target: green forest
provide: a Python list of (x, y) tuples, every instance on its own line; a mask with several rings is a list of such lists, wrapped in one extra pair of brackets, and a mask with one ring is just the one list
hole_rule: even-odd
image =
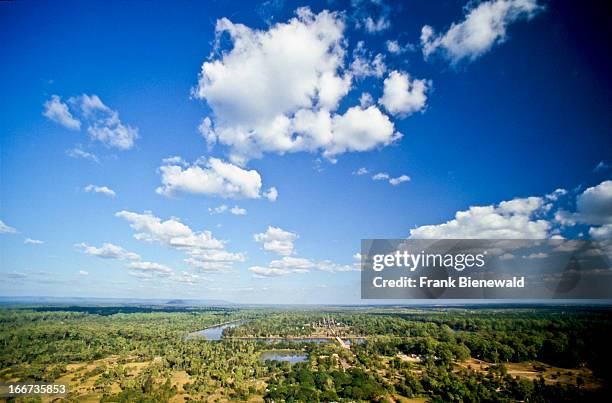
[[(428, 402), (512, 402), (607, 401), (612, 375), (609, 364), (612, 357), (608, 339), (612, 333), (611, 309), (599, 307), (495, 307), (377, 308), (331, 307), (306, 309), (169, 307), (165, 306), (72, 307), (7, 307), (0, 309), (0, 382), (48, 382), (68, 385), (68, 394), (60, 396), (9, 397), (9, 401), (55, 401), (160, 402), (205, 401), (328, 402), (333, 401)], [(298, 363), (280, 359), (265, 359), (262, 353), (276, 353), (299, 357)], [(226, 324), (218, 340), (207, 338), (205, 330)]]

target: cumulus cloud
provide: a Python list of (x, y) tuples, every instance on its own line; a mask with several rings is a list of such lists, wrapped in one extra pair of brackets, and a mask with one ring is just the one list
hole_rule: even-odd
[(246, 209), (242, 208), (238, 206), (230, 207), (224, 204), (213, 208), (208, 208), (208, 210), (211, 215), (222, 214), (228, 212), (234, 215), (246, 215), (247, 212)]
[(535, 0), (491, 0), (474, 5), (470, 2), (466, 9), (465, 19), (458, 23), (453, 23), (445, 34), (436, 34), (431, 26), (427, 25), (423, 26), (421, 33), (422, 52), (425, 58), (438, 52), (452, 63), (456, 63), (462, 60), (473, 61), (491, 49), (494, 45), (504, 42), (507, 37), (507, 27), (518, 20), (530, 19), (543, 9)]
[(309, 272), (312, 270), (318, 270), (332, 273), (360, 271), (360, 263), (355, 263), (351, 265), (344, 265), (335, 263), (329, 260), (325, 260), (316, 262), (306, 258), (284, 256), (283, 258), (271, 261), (267, 266), (251, 266), (248, 270), (252, 272), (255, 277), (277, 277), (296, 273), (301, 274)]
[(589, 234), (593, 239), (600, 240), (606, 240), (608, 241), (612, 239), (612, 224), (606, 224), (599, 227), (591, 227), (589, 230)]
[(131, 228), (138, 232), (133, 236), (139, 240), (150, 242), (158, 242), (170, 247), (190, 249), (194, 248), (199, 249), (220, 249), (224, 247), (224, 242), (219, 240), (215, 239), (210, 231), (195, 232), (188, 226), (174, 218), (164, 221), (149, 212), (142, 214), (126, 211), (119, 211), (116, 216), (124, 219), (130, 223)]
[(244, 262), (246, 258), (243, 253), (235, 253), (222, 250), (192, 250), (187, 253), (191, 256), (187, 258), (184, 261), (193, 268), (203, 271), (226, 271), (231, 270), (235, 262)]
[(381, 78), (387, 70), (387, 67), (384, 61), (384, 56), (379, 53), (374, 56), (367, 50), (363, 41), (359, 41), (353, 51), (353, 59), (350, 65), (350, 71), (353, 76), (357, 78), (374, 77)]
[[(276, 200), (277, 193), (273, 198), (266, 193), (262, 193), (262, 180), (260, 174), (255, 170), (247, 170), (228, 162), (215, 158), (209, 158), (208, 160), (198, 161), (192, 165), (179, 164), (166, 160), (166, 165), (162, 165), (159, 169), (161, 176), (162, 185), (156, 189), (157, 193), (165, 196), (169, 196), (179, 193), (189, 193), (238, 199), (243, 198), (249, 198), (254, 199), (263, 197)], [(276, 193), (276, 189), (272, 188), (268, 191)]]
[(164, 221), (149, 212), (142, 214), (126, 211), (119, 211), (116, 216), (125, 219), (136, 232), (134, 237), (139, 240), (159, 243), (171, 248), (177, 249), (185, 252), (187, 256), (185, 262), (195, 268), (205, 271), (212, 271), (231, 270), (234, 262), (244, 261), (245, 257), (243, 253), (234, 253), (225, 250), (225, 242), (215, 238), (210, 231), (195, 231), (174, 217)]
[(272, 202), (274, 202), (277, 200), (278, 196), (278, 192), (276, 188), (275, 187), (271, 187), (266, 191), (264, 192), (263, 196), (267, 199)]
[(399, 177), (391, 178), (390, 177), (389, 182), (392, 186), (396, 186), (402, 183), (410, 181), (412, 179), (407, 175), (400, 175)]
[(74, 245), (78, 248), (84, 253), (87, 254), (105, 259), (128, 260), (136, 260), (141, 259), (139, 255), (135, 253), (127, 251), (121, 247), (110, 243), (105, 243), (100, 247), (91, 246), (84, 243)]
[(577, 219), (582, 222), (588, 224), (599, 225), (612, 224), (612, 180), (607, 180), (596, 186), (587, 188), (582, 194), (578, 196), (576, 203), (577, 211)]
[[(81, 125), (81, 121), (73, 117), (73, 113), (77, 114), (88, 124), (87, 131), (91, 139), (99, 141), (108, 147), (123, 150), (127, 150), (133, 148), (135, 141), (139, 136), (138, 129), (122, 122), (119, 117), (119, 113), (105, 105), (97, 95), (94, 94), (90, 95), (84, 94), (79, 96), (69, 98), (67, 103), (63, 103), (58, 95), (53, 95), (50, 100), (46, 101), (44, 105), (45, 108), (44, 115), (51, 120), (73, 130), (79, 130)], [(81, 157), (85, 156), (77, 151), (73, 154)]]
[(85, 192), (92, 193), (100, 193), (102, 194), (113, 198), (116, 197), (116, 193), (113, 190), (106, 186), (98, 186), (90, 184), (84, 188)]
[(371, 106), (374, 102), (373, 98), (371, 94), (367, 92), (363, 92), (365, 93), (362, 93), (359, 99), (359, 102), (362, 109), (369, 108), (367, 107)]
[(457, 212), (454, 219), (438, 225), (426, 225), (410, 230), (410, 238), (417, 239), (443, 239), (448, 238), (452, 239), (471, 238), (502, 239), (541, 239), (548, 238), (551, 225), (549, 221), (537, 217), (544, 205), (543, 197), (530, 197), (526, 198), (519, 198), (502, 202), (497, 205), (479, 206), (471, 207), (467, 210)]
[(386, 181), (393, 186), (396, 186), (402, 183), (410, 181), (412, 179), (407, 175), (403, 174), (397, 177), (391, 177), (388, 173), (384, 172), (380, 172), (373, 175), (372, 175), (371, 179), (375, 181)]
[(408, 44), (402, 45), (396, 40), (387, 40), (385, 43), (386, 48), (388, 52), (394, 55), (399, 55), (404, 53), (408, 51), (414, 51), (416, 47), (412, 44)]
[(340, 101), (351, 89), (352, 73), (345, 71), (346, 41), (344, 37), (345, 22), (341, 14), (327, 11), (315, 15), (307, 8), (300, 8), (289, 22), (272, 25), (268, 30), (255, 30), (224, 18), (216, 22), (217, 39), (227, 34), (232, 45), (231, 49), (218, 51), (211, 59), (203, 63), (198, 85), (194, 92), (195, 97), (205, 100), (213, 111), (212, 118), (205, 118), (199, 128), (209, 145), (219, 143), (229, 147), (231, 161), (243, 166), (249, 159), (261, 157), (265, 152), (282, 153), (304, 151), (313, 152), (322, 151), (327, 158), (349, 151), (365, 151), (387, 145), (401, 137), (388, 118), (374, 106), (349, 108), (345, 113), (335, 113)]
[(172, 273), (172, 269), (164, 265), (154, 262), (140, 261), (130, 263), (125, 267), (131, 270), (135, 270), (145, 272), (155, 272), (156, 274), (165, 275)]
[(298, 238), (298, 235), (294, 233), (286, 231), (278, 227), (268, 226), (267, 230), (263, 233), (254, 234), (254, 241), (263, 243), (263, 249), (277, 254), (283, 256), (288, 256), (294, 254), (294, 246), (293, 242)]
[(370, 34), (377, 34), (383, 32), (391, 27), (391, 23), (389, 19), (391, 8), (382, 0), (352, 0), (351, 3), (353, 10), (352, 17), (355, 24), (355, 28), (361, 29)]
[(352, 173), (355, 175), (356, 175), (360, 176), (365, 175), (369, 173), (369, 171), (368, 169), (364, 167), (361, 167)]
[(44, 241), (30, 238), (26, 238), (24, 241), (24, 244), (35, 245), (39, 245), (44, 243)]
[(408, 73), (396, 71), (392, 71), (384, 81), (384, 90), (382, 98), (379, 99), (379, 103), (384, 106), (387, 111), (393, 115), (401, 117), (406, 117), (416, 112), (422, 111), (425, 108), (427, 99), (427, 92), (431, 85), (427, 80), (411, 79)]
[(389, 175), (386, 173), (376, 173), (376, 174), (372, 176), (372, 179), (376, 181), (383, 180), (387, 180), (389, 179)]
[(8, 233), (13, 234), (18, 232), (16, 229), (6, 224), (1, 220), (0, 221), (0, 233)]
[(83, 150), (82, 149), (77, 147), (77, 148), (70, 149), (66, 151), (66, 155), (67, 155), (72, 158), (80, 158), (89, 160), (97, 163), (99, 161), (98, 157), (94, 154)]
[(45, 101), (43, 115), (49, 119), (71, 130), (80, 130), (81, 123), (78, 119), (74, 118), (69, 109), (67, 104), (61, 101), (61, 98), (57, 95), (52, 95), (49, 100)]
[(267, 267), (257, 266), (250, 267), (248, 270), (254, 273), (255, 277), (272, 277), (281, 276), (294, 273), (307, 273), (316, 265), (308, 259), (285, 256), (281, 259), (271, 261)]
[(554, 202), (558, 200), (560, 198), (564, 196), (568, 193), (566, 189), (559, 188), (554, 191), (550, 193), (545, 196), (546, 199)]

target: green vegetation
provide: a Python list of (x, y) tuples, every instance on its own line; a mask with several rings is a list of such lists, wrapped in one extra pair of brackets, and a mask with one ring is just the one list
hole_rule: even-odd
[[(612, 312), (606, 309), (550, 308), (463, 309), (451, 308), (407, 309), (403, 308), (299, 310), (190, 308), (176, 307), (62, 307), (0, 310), (0, 382), (44, 381), (70, 384), (67, 401), (228, 401), (402, 401), (419, 398), (423, 401), (604, 401), (612, 378), (609, 367), (612, 352), (607, 339), (612, 333)], [(271, 349), (289, 349), (309, 356), (306, 362), (262, 361), (260, 354)], [(220, 324), (247, 319), (239, 326), (225, 329), (221, 341), (209, 341), (199, 337), (186, 337), (192, 332)], [(324, 338), (327, 342), (308, 342), (299, 338)], [(349, 347), (336, 338), (353, 341)]]

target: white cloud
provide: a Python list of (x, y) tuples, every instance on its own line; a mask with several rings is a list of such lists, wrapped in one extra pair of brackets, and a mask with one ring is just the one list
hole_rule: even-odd
[(234, 215), (246, 215), (247, 212), (246, 209), (242, 208), (238, 206), (235, 206), (231, 208), (224, 204), (217, 207), (212, 208), (208, 208), (208, 210), (211, 215), (222, 214), (228, 212), (229, 212)]
[(598, 225), (612, 224), (612, 180), (607, 180), (596, 186), (587, 188), (582, 194), (578, 196), (576, 204), (577, 206), (577, 217), (579, 221), (589, 224)]
[(499, 239), (543, 239), (548, 237), (551, 224), (546, 220), (536, 218), (544, 206), (543, 199), (539, 197), (528, 197), (515, 199), (503, 202), (497, 205), (479, 206), (470, 207), (467, 211), (459, 211), (455, 214), (455, 218), (445, 223), (437, 225), (426, 225), (410, 230), (410, 238), (417, 239), (442, 239), (449, 238), (453, 239), (470, 238)]
[[(352, 151), (364, 151), (387, 145), (401, 137), (387, 117), (375, 107), (364, 108), (354, 107), (342, 114), (334, 113), (339, 103), (347, 94), (351, 87), (351, 73), (345, 72), (346, 41), (344, 35), (344, 22), (342, 14), (326, 11), (314, 15), (308, 8), (299, 8), (296, 17), (285, 23), (278, 23), (265, 30), (255, 30), (241, 24), (235, 24), (225, 18), (217, 21), (216, 28), (217, 37), (228, 33), (233, 48), (216, 53), (203, 64), (198, 85), (194, 92), (195, 97), (206, 100), (213, 112), (212, 118), (205, 118), (199, 128), (210, 146), (216, 142), (230, 147), (230, 161), (243, 165), (250, 159), (260, 157), (267, 152), (282, 153), (303, 151), (314, 152), (321, 151), (330, 159), (335, 155)], [(377, 62), (379, 71), (382, 67), (382, 54)]]
[(263, 249), (277, 254), (283, 256), (288, 256), (294, 254), (294, 246), (293, 242), (298, 238), (297, 234), (286, 231), (278, 227), (268, 226), (266, 232), (260, 233), (254, 235), (254, 240), (263, 243)]
[(612, 224), (606, 224), (599, 227), (591, 227), (589, 230), (589, 234), (593, 239), (600, 240), (604, 240), (608, 241), (612, 239)]
[(314, 263), (308, 259), (284, 256), (282, 259), (271, 261), (267, 267), (255, 266), (249, 268), (248, 270), (254, 273), (255, 277), (272, 277), (281, 276), (294, 273), (306, 273), (316, 266)]
[(335, 263), (329, 260), (324, 260), (317, 263), (317, 269), (323, 271), (333, 273), (344, 272), (361, 271), (361, 262), (356, 262), (352, 264), (341, 264)]
[(422, 111), (425, 108), (427, 99), (427, 92), (431, 85), (427, 80), (411, 79), (409, 74), (404, 72), (392, 71), (384, 81), (384, 90), (382, 98), (379, 99), (379, 103), (384, 106), (387, 111), (393, 115), (397, 115), (401, 117), (406, 117), (416, 112)]
[(597, 164), (593, 170), (594, 173), (602, 172), (606, 171), (611, 168), (611, 165), (607, 163), (602, 160)]
[(352, 0), (351, 4), (354, 10), (353, 13), (353, 17), (356, 29), (362, 29), (371, 34), (376, 34), (384, 31), (390, 28), (391, 24), (389, 19), (391, 8), (382, 0)]
[[(50, 119), (68, 128), (76, 130), (80, 129), (81, 122), (72, 116), (71, 110), (75, 113), (79, 113), (83, 120), (88, 124), (87, 131), (92, 139), (99, 141), (109, 147), (124, 150), (131, 149), (134, 145), (135, 140), (139, 137), (138, 129), (124, 123), (120, 120), (118, 112), (106, 106), (96, 94), (91, 95), (83, 94), (83, 95), (69, 98), (67, 103), (63, 103), (58, 95), (53, 95), (50, 100), (46, 101), (44, 105), (45, 109), (44, 115)], [(74, 156), (90, 158), (85, 152), (80, 152), (75, 149), (69, 155)]]
[(26, 238), (24, 241), (24, 244), (35, 245), (45, 244), (44, 243), (44, 241), (40, 240), (38, 240), (30, 238)]
[(255, 170), (247, 170), (235, 165), (216, 158), (209, 158), (202, 167), (199, 161), (189, 167), (175, 164), (163, 165), (159, 168), (162, 185), (155, 190), (158, 194), (169, 196), (182, 192), (237, 199), (242, 198), (258, 198), (265, 197), (272, 200), (267, 193), (262, 195), (262, 180), (260, 174)]
[(138, 129), (131, 126), (123, 124), (119, 117), (119, 113), (105, 105), (97, 95), (90, 95), (84, 94), (79, 97), (70, 99), (75, 103), (79, 103), (83, 114), (89, 121), (90, 125), (87, 130), (91, 138), (99, 141), (107, 146), (123, 150), (131, 149), (134, 145), (135, 140), (139, 137)]
[(253, 273), (257, 277), (276, 277), (296, 273), (302, 274), (314, 270), (318, 270), (333, 273), (343, 272), (360, 271), (360, 261), (350, 265), (343, 265), (335, 263), (329, 260), (325, 260), (316, 262), (306, 258), (302, 258), (286, 256), (277, 260), (273, 260), (266, 266), (254, 266), (247, 269)]
[(361, 167), (352, 173), (355, 175), (356, 175), (360, 176), (365, 175), (369, 173), (369, 171), (368, 169), (364, 167)]
[(139, 255), (135, 253), (127, 251), (121, 247), (110, 243), (105, 243), (100, 247), (90, 246), (84, 243), (74, 245), (78, 248), (84, 253), (106, 259), (129, 260), (136, 260), (141, 259)]
[(80, 130), (81, 123), (78, 119), (74, 118), (69, 109), (67, 104), (61, 101), (61, 98), (57, 95), (52, 95), (51, 98), (44, 103), (44, 110), (43, 115), (49, 119), (71, 130)]
[(392, 186), (396, 186), (402, 183), (410, 181), (412, 179), (407, 175), (400, 175), (399, 177), (391, 178), (390, 177), (389, 182)]
[(116, 197), (116, 193), (111, 189), (105, 186), (98, 186), (90, 184), (84, 188), (84, 191), (90, 193), (100, 193), (113, 198)]
[(277, 200), (278, 196), (278, 192), (276, 188), (275, 187), (271, 187), (265, 192), (264, 192), (263, 196), (267, 199), (272, 202), (274, 202)]
[(377, 33), (386, 30), (391, 26), (390, 21), (383, 16), (382, 16), (375, 20), (371, 17), (367, 17), (364, 23), (364, 26), (367, 32), (372, 33)]
[(74, 148), (66, 151), (66, 153), (69, 157), (76, 158), (81, 158), (89, 160), (95, 162), (99, 162), (98, 158), (95, 154), (85, 151), (80, 148)]
[(387, 180), (390, 178), (388, 174), (386, 173), (381, 173), (383, 172), (379, 173), (378, 173), (372, 176), (372, 179), (376, 181), (383, 180)]
[(537, 253), (533, 253), (522, 257), (525, 259), (533, 260), (534, 259), (544, 259), (548, 257), (549, 256), (547, 253), (539, 252)]
[(189, 165), (182, 157), (178, 156), (173, 156), (162, 159), (163, 166), (164, 165), (176, 165), (187, 166)]
[(363, 92), (365, 93), (362, 93), (359, 99), (359, 102), (362, 109), (368, 108), (370, 106), (374, 103), (373, 98), (371, 94), (367, 92)]
[(166, 275), (172, 273), (172, 269), (164, 265), (154, 262), (140, 261), (130, 263), (125, 267), (131, 270), (135, 270), (145, 272), (154, 272), (158, 274)]
[(202, 271), (222, 271), (231, 270), (234, 262), (240, 262), (245, 260), (244, 254), (225, 251), (225, 242), (214, 238), (210, 231), (195, 231), (175, 218), (163, 221), (149, 212), (141, 214), (121, 210), (116, 216), (126, 219), (137, 233), (133, 236), (137, 239), (150, 242), (158, 242), (169, 247), (180, 250), (186, 253), (188, 257), (184, 261), (191, 266)]
[(18, 232), (16, 229), (6, 224), (1, 220), (0, 221), (0, 233), (9, 233), (13, 234)]
[(82, 276), (86, 276), (90, 274), (87, 271), (81, 270), (79, 272), (78, 270), (78, 275)]
[(247, 213), (246, 209), (242, 208), (238, 206), (235, 206), (230, 209), (230, 213), (234, 215), (246, 215)]
[(478, 4), (472, 7), (472, 3), (466, 7), (466, 15), (464, 20), (458, 23), (453, 23), (445, 34), (436, 34), (431, 26), (426, 25), (422, 28), (421, 37), (422, 50), (425, 58), (438, 51), (453, 64), (465, 59), (472, 61), (490, 50), (493, 46), (506, 40), (506, 32), (509, 25), (521, 19), (530, 19), (543, 9), (538, 5), (537, 0), (490, 0)]
[(385, 43), (388, 52), (394, 55), (399, 55), (404, 53), (408, 51), (412, 51), (415, 50), (415, 46), (412, 44), (405, 44), (404, 46), (400, 45), (398, 41), (396, 40), (387, 40)]
[(353, 59), (350, 65), (350, 70), (352, 75), (357, 78), (374, 77), (381, 78), (387, 70), (387, 66), (384, 62), (384, 56), (379, 53), (374, 56), (367, 50), (363, 41), (359, 41), (353, 51)]
[(207, 279), (201, 276), (197, 274), (193, 274), (188, 272), (183, 271), (180, 273), (175, 275), (170, 278), (172, 281), (193, 285), (201, 283), (204, 279), (205, 281)]
[(380, 146), (386, 146), (398, 140), (402, 137), (401, 133), (394, 131), (394, 126), (387, 116), (374, 106), (371, 106), (365, 109), (357, 106), (348, 109), (344, 115), (335, 115), (332, 120), (332, 125), (333, 139), (327, 146), (323, 156), (334, 156), (349, 151), (368, 151)]
[(564, 196), (568, 193), (567, 190), (560, 188), (559, 188), (554, 191), (550, 193), (545, 196), (546, 199), (554, 202), (555, 201)]
[(193, 268), (203, 271), (227, 271), (232, 269), (233, 263), (245, 261), (245, 255), (242, 253), (234, 253), (223, 250), (207, 250), (193, 251), (193, 250), (189, 252), (190, 257), (185, 259), (185, 262)]
[(251, 266), (248, 270), (254, 273), (255, 277), (276, 277), (285, 275), (293, 273), (293, 271), (286, 269), (266, 267), (256, 266)]
[(208, 208), (209, 213), (212, 215), (221, 214), (227, 212), (228, 208), (228, 206), (224, 204), (217, 207), (212, 208)]
[(158, 242), (170, 247), (181, 249), (222, 249), (225, 242), (215, 239), (210, 231), (193, 232), (191, 228), (174, 218), (164, 221), (148, 212), (142, 214), (126, 211), (120, 211), (115, 215), (130, 222), (130, 226), (138, 232), (134, 235), (135, 239), (151, 242)]

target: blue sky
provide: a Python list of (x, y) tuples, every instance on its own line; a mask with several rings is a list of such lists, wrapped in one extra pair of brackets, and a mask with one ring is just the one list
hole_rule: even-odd
[(280, 1), (252, 2), (8, 2), (0, 4), (1, 61), (0, 97), (0, 221), (1, 270), (7, 280), (0, 287), (0, 295), (195, 298), (257, 303), (359, 303), (359, 272), (355, 264), (361, 238), (448, 237), (577, 237), (609, 239), (612, 232), (612, 96), (609, 22), (596, 5), (575, 7), (566, 2), (495, 0), (480, 3), (359, 1), (345, 2), (286, 2)]

